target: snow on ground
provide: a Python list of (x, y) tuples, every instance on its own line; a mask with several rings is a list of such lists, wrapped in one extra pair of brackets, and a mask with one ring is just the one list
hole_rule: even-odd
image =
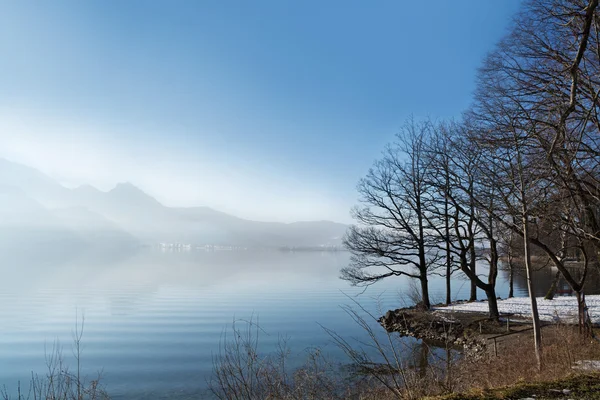
[[(546, 300), (542, 297), (537, 298), (538, 310), (540, 315), (540, 319), (544, 321), (560, 321), (570, 323), (577, 321), (577, 301), (575, 296), (558, 296), (551, 300)], [(528, 297), (519, 297), (502, 300), (498, 300), (499, 313), (510, 313), (525, 317), (530, 317), (531, 313), (530, 300)], [(435, 310), (451, 312), (455, 311), (488, 312), (488, 306), (487, 301), (479, 301), (479, 302), (455, 304), (445, 307), (437, 307)], [(600, 323), (600, 295), (587, 295), (586, 300), (591, 321), (595, 323)]]
[(574, 369), (588, 371), (596, 371), (600, 370), (600, 361), (596, 360), (580, 360), (573, 363), (575, 364), (572, 368)]

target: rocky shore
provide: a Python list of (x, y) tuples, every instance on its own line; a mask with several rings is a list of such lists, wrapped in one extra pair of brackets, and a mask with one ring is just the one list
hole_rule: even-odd
[[(485, 314), (463, 313), (453, 313), (434, 311), (423, 311), (413, 308), (401, 308), (403, 309), (390, 310), (377, 321), (389, 332), (396, 332), (403, 336), (413, 337), (443, 347), (449, 347), (462, 348), (466, 356), (477, 356), (483, 354), (487, 348), (487, 342), (484, 333), (493, 333), (490, 329), (489, 323)], [(496, 327), (492, 326), (492, 331)]]

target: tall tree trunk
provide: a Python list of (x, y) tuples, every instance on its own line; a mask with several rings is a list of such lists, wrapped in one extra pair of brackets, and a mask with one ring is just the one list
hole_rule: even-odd
[(559, 280), (560, 276), (560, 271), (557, 271), (550, 287), (548, 291), (545, 296), (545, 300), (553, 300), (553, 299), (555, 295)]
[(429, 296), (428, 281), (426, 272), (421, 274), (420, 281), (421, 285), (422, 299), (423, 307), (428, 311), (431, 307)]
[(523, 198), (522, 211), (523, 236), (524, 242), (524, 254), (527, 277), (527, 284), (530, 300), (532, 312), (532, 316), (534, 336), (534, 345), (535, 353), (538, 369), (541, 369), (542, 364), (541, 331), (540, 322), (533, 278), (533, 268), (531, 264), (531, 259), (529, 237), (529, 229), (527, 207)]
[(583, 334), (584, 332), (584, 300), (581, 291), (576, 291), (576, 295), (578, 307), (578, 318), (579, 334)]
[(419, 265), (421, 286), (423, 307), (428, 311), (431, 307), (430, 301), (429, 297), (428, 282), (427, 274), (428, 274), (427, 266), (425, 239), (426, 236), (424, 226), (424, 220), (421, 203), (421, 196), (416, 196), (416, 209), (418, 222), (419, 238), (419, 243), (418, 247), (419, 253)]
[(469, 279), (485, 292), (488, 299), (488, 304), (490, 317), (498, 321), (499, 315), (495, 290), (495, 274), (490, 278), (488, 283), (483, 282), (480, 278), (475, 275), (470, 268), (466, 259), (462, 257), (461, 269)]
[(591, 334), (589, 325), (587, 319), (587, 307), (585, 299), (585, 295), (581, 289), (580, 291), (576, 291), (576, 294), (578, 306), (579, 333), (583, 335), (587, 336)]
[[(474, 246), (470, 248), (471, 257), (470, 264), (470, 268), (473, 273), (473, 275), (477, 275), (476, 268), (476, 257), (475, 250)], [(470, 296), (469, 300), (470, 302), (477, 301), (477, 286), (475, 282), (476, 281), (471, 280)]]
[(451, 262), (449, 261), (447, 262), (446, 271), (446, 305), (451, 304)]
[(499, 322), (499, 314), (496, 293), (495, 289), (498, 271), (499, 256), (497, 246), (497, 241), (493, 238), (493, 225), (491, 219), (488, 226), (492, 227), (489, 231), (490, 237), (489, 241), (490, 247), (489, 272), (488, 273), (488, 285), (485, 289), (489, 304), (488, 305), (491, 318)]
[(515, 268), (513, 260), (512, 246), (512, 242), (513, 234), (511, 230), (510, 237), (508, 247), (507, 252), (508, 250), (508, 255), (509, 277), (509, 289), (508, 298), (513, 298), (514, 296), (514, 268)]
[(486, 290), (486, 296), (488, 300), (488, 305), (490, 318), (495, 320), (499, 320), (499, 313), (495, 288), (494, 289), (493, 287)]
[(513, 298), (514, 296), (514, 266), (512, 262), (509, 257), (509, 289), (508, 298)]
[(472, 281), (471, 280), (470, 291), (470, 295), (469, 302), (473, 302), (477, 301), (477, 285)]
[[(446, 277), (445, 275), (446, 283), (446, 303), (447, 305), (451, 303), (451, 281), (452, 265), (451, 246), (450, 242), (449, 205), (449, 200), (446, 194), (444, 202), (444, 222), (446, 249)], [(446, 193), (448, 192), (449, 182), (448, 175), (446, 172)]]

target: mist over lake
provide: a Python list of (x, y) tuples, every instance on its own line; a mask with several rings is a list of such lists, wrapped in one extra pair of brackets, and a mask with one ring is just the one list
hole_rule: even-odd
[[(354, 288), (338, 278), (340, 268), (347, 264), (349, 256), (346, 252), (294, 252), (273, 250), (217, 251), (141, 248), (108, 254), (93, 252), (74, 255), (4, 254), (0, 266), (3, 282), (0, 305), (0, 359), (0, 382), (15, 391), (18, 381), (27, 382), (32, 370), (44, 374), (46, 353), (50, 351), (55, 340), (60, 340), (66, 360), (72, 362), (71, 343), (77, 313), (85, 316), (82, 363), (85, 373), (93, 378), (98, 370), (103, 370), (104, 381), (113, 398), (187, 398), (204, 392), (212, 367), (212, 356), (218, 352), (222, 334), (234, 320), (256, 318), (264, 332), (260, 339), (261, 351), (274, 353), (280, 335), (288, 336), (292, 361), (299, 364), (305, 359), (308, 349), (319, 346), (338, 363), (348, 362), (319, 324), (349, 337), (362, 337), (365, 333), (341, 310), (340, 305), (353, 305), (349, 295), (377, 315), (379, 306), (384, 310), (410, 305), (408, 280), (402, 278), (386, 280), (367, 289)], [(454, 282), (457, 299), (468, 297), (469, 283), (457, 273)], [(444, 294), (444, 283), (441, 277), (432, 277), (432, 299), (442, 301)], [(497, 293), (505, 298), (507, 291), (506, 273), (501, 270)], [(539, 272), (540, 292), (546, 289), (552, 279), (552, 273)], [(527, 295), (523, 276), (516, 275), (516, 295)]]
[(600, 400), (600, 339), (600, 310), (600, 0), (525, 0), (412, 2), (274, 1), (3, 1), (0, 14), (0, 395), (0, 400), (144, 400), (148, 399), (289, 400), (407, 400), (449, 398), (580, 398)]

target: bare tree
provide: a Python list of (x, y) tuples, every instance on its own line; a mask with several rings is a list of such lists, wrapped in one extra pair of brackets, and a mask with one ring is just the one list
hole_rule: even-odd
[[(438, 126), (436, 132), (438, 139), (432, 142), (430, 151), (433, 167), (430, 176), (430, 184), (434, 189), (428, 205), (429, 211), (427, 215), (430, 229), (439, 237), (446, 255), (446, 268), (450, 268), (448, 261), (456, 260), (459, 269), (467, 276), (471, 284), (470, 301), (476, 300), (477, 287), (486, 293), (491, 318), (499, 319), (495, 288), (499, 261), (498, 249), (499, 231), (496, 227), (497, 223), (488, 210), (494, 210), (494, 196), (489, 194), (497, 190), (492, 186), (483, 183), (477, 165), (480, 161), (479, 149), (467, 138), (465, 125), (460, 123), (445, 123)], [(486, 279), (476, 270), (477, 262), (484, 260), (489, 265)], [(480, 202), (486, 203), (486, 207), (481, 207)]]
[(522, 250), (522, 241), (518, 235), (511, 229), (500, 229), (499, 254), (505, 257), (506, 261), (505, 265), (508, 270), (509, 275), (508, 280), (509, 287), (508, 298), (514, 297), (514, 280), (517, 267), (520, 264), (517, 260), (518, 255)]
[[(588, 258), (596, 258), (597, 252), (588, 250), (590, 245), (600, 247), (598, 213), (600, 204), (598, 193), (600, 172), (599, 129), (597, 114), (600, 83), (597, 78), (600, 71), (600, 40), (598, 6), (598, 0), (554, 0), (543, 3), (530, 1), (517, 18), (513, 30), (488, 57), (480, 73), (474, 113), (486, 134), (510, 141), (500, 146), (514, 165), (512, 195), (505, 195), (506, 205), (515, 200), (521, 206), (521, 210), (511, 210), (522, 220), (519, 229), (513, 224), (506, 224), (524, 237), (526, 257), (531, 255), (530, 242), (544, 252), (576, 293), (579, 301), (580, 326), (584, 326), (585, 297), (582, 292), (586, 274), (587, 260), (581, 278), (577, 278), (564, 266), (564, 256), (569, 247), (575, 247)], [(569, 240), (557, 241), (554, 232), (559, 232)], [(511, 141), (519, 149), (508, 149)]]
[(432, 189), (429, 194), (427, 204), (429, 229), (440, 237), (440, 249), (444, 255), (443, 274), (445, 278), (446, 296), (445, 304), (452, 303), (452, 290), (451, 279), (455, 268), (454, 263), (455, 255), (452, 248), (454, 237), (452, 233), (454, 209), (450, 197), (452, 172), (451, 167), (451, 129), (445, 124), (441, 123), (434, 127), (427, 154), (431, 158), (429, 173), (426, 178)]
[(429, 188), (426, 179), (431, 162), (426, 156), (426, 148), (431, 132), (431, 123), (409, 120), (397, 136), (397, 141), (386, 148), (381, 159), (377, 161), (366, 177), (359, 182), (358, 189), (362, 206), (353, 209), (353, 215), (358, 224), (351, 227), (343, 242), (351, 254), (351, 264), (341, 270), (341, 278), (347, 280), (356, 285), (369, 285), (390, 276), (405, 276), (418, 280), (421, 286), (422, 306), (426, 309), (430, 309), (428, 274), (435, 266), (440, 257), (431, 235), (427, 230), (427, 221), (425, 203)]

